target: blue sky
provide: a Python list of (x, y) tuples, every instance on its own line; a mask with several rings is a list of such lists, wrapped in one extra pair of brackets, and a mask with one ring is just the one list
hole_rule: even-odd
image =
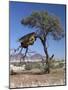
[[(23, 26), (21, 23), (21, 19), (31, 14), (33, 10), (34, 11), (37, 11), (44, 10), (49, 12), (50, 13), (55, 15), (59, 17), (64, 30), (65, 32), (65, 6), (63, 5), (46, 4), (32, 3), (18, 2), (10, 1), (10, 47), (11, 49), (16, 48), (21, 44), (18, 42), (17, 41), (19, 38), (27, 34), (28, 33), (33, 32), (35, 29), (28, 28), (27, 26)], [(50, 55), (54, 54), (55, 56), (55, 58), (60, 58), (58, 59), (65, 58), (65, 38), (64, 38), (59, 41), (55, 41), (51, 39), (53, 38), (49, 38), (48, 42), (47, 40), (48, 47), (48, 51), (49, 55)], [(43, 54), (41, 55), (45, 55), (43, 49), (43, 47), (39, 39), (37, 39), (37, 40), (34, 44), (33, 46), (29, 46), (30, 49), (37, 52), (38, 53)]]

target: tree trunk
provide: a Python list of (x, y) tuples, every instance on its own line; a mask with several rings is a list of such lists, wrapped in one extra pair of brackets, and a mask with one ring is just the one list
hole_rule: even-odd
[(45, 36), (43, 41), (41, 37), (38, 38), (41, 40), (44, 50), (44, 52), (46, 56), (46, 66), (45, 73), (50, 73), (50, 68), (49, 61), (49, 57), (46, 44), (46, 36)]
[(50, 68), (49, 61), (49, 57), (46, 44), (46, 39), (43, 43), (44, 51), (46, 55), (46, 66), (45, 73), (50, 73)]
[(50, 73), (50, 70), (49, 59), (47, 48), (44, 46), (44, 51), (46, 55), (46, 68), (45, 72), (48, 73)]

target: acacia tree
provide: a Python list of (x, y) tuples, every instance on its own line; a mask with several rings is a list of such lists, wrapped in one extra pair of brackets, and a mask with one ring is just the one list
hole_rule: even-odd
[(50, 73), (48, 72), (50, 72), (49, 61), (50, 60), (52, 59), (54, 55), (53, 55), (50, 57), (48, 53), (47, 44), (46, 45), (47, 41), (47, 37), (50, 35), (52, 35), (54, 40), (60, 40), (63, 36), (64, 38), (64, 31), (61, 25), (60, 21), (58, 17), (49, 13), (46, 11), (38, 11), (36, 12), (32, 12), (32, 14), (31, 15), (26, 17), (22, 19), (21, 24), (22, 24), (31, 28), (35, 28), (37, 36), (41, 41), (41, 42), (43, 46), (44, 51), (46, 56), (46, 63), (47, 67), (46, 72)]

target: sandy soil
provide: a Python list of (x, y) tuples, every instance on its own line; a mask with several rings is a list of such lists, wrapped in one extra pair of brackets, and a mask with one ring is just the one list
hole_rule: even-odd
[(49, 74), (44, 74), (40, 75), (39, 73), (39, 75), (35, 74), (30, 74), (26, 73), (24, 74), (22, 73), (14, 75), (10, 75), (10, 88), (14, 88), (25, 87), (31, 87), (42, 86), (46, 86), (59, 85), (65, 85), (65, 79), (64, 70), (62, 69), (55, 69), (50, 71), (52, 72)]

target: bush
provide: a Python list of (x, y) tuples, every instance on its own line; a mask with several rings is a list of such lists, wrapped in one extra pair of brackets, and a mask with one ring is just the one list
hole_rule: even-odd
[(65, 64), (60, 62), (58, 66), (60, 68), (62, 68), (64, 65)]
[(40, 70), (43, 72), (45, 72), (47, 68), (47, 66), (44, 62), (44, 65), (41, 64), (40, 66)]
[(10, 72), (10, 75), (15, 75), (16, 74), (12, 69)]
[(26, 64), (25, 69), (27, 70), (31, 70), (32, 68), (30, 64)]
[(62, 68), (64, 65), (65, 64), (61, 62), (55, 63), (57, 62), (53, 63), (49, 66), (53, 69), (58, 68)]
[(36, 68), (40, 69), (40, 64), (38, 63), (34, 63), (34, 66), (33, 64), (32, 68)]

